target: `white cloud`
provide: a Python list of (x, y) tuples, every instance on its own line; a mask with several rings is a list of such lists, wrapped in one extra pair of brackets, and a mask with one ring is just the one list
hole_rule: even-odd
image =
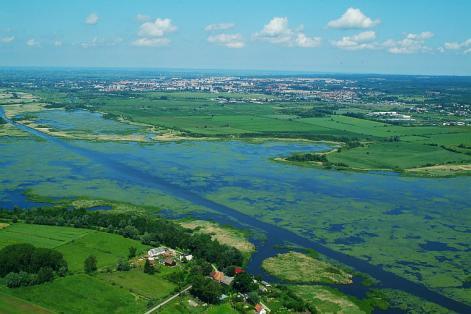
[(166, 18), (164, 19), (158, 18), (152, 22), (146, 22), (141, 25), (139, 29), (138, 34), (139, 38), (132, 42), (133, 46), (147, 47), (164, 46), (169, 44), (171, 40), (166, 37), (167, 34), (177, 31), (177, 26), (173, 25), (171, 19)]
[(341, 17), (335, 20), (329, 21), (327, 25), (329, 28), (346, 29), (364, 29), (374, 27), (380, 23), (380, 19), (373, 20), (367, 16), (359, 9), (354, 8), (350, 7), (346, 11)]
[(14, 41), (15, 40), (15, 36), (7, 36), (5, 37), (1, 37), (0, 39), (0, 43), (7, 44), (8, 44)]
[(321, 41), (320, 37), (309, 37), (307, 36), (303, 33), (298, 33), (296, 39), (296, 45), (300, 47), (306, 48), (313, 47), (317, 47), (320, 45)]
[(61, 47), (63, 45), (62, 41), (58, 40), (55, 40), (53, 43), (54, 46), (57, 47)]
[(409, 54), (421, 52), (428, 52), (432, 50), (430, 47), (426, 46), (426, 41), (434, 36), (434, 34), (430, 32), (421, 32), (423, 33), (416, 34), (410, 33), (406, 35), (404, 39), (398, 40), (393, 40), (391, 39), (386, 41), (382, 44), (390, 53), (397, 54)]
[(141, 23), (146, 22), (150, 20), (150, 17), (146, 15), (142, 14), (137, 14), (136, 17), (137, 21), (141, 22), (143, 22)]
[(462, 42), (446, 42), (444, 45), (444, 47), (440, 47), (442, 52), (443, 52), (446, 50), (462, 51), (464, 54), (468, 54), (471, 53), (471, 38), (468, 39)]
[(239, 34), (226, 34), (222, 34), (212, 35), (208, 37), (208, 42), (217, 44), (225, 46), (229, 48), (243, 48), (245, 45), (244, 41), (241, 35)]
[(99, 18), (97, 14), (96, 13), (92, 13), (88, 15), (85, 19), (85, 23), (89, 25), (94, 25), (98, 23)]
[(144, 38), (139, 38), (132, 42), (132, 45), (136, 46), (145, 47), (167, 46), (170, 42), (170, 40), (169, 39), (164, 37), (160, 38), (148, 38), (142, 37)]
[(111, 40), (107, 40), (96, 37), (95, 36), (92, 40), (80, 43), (79, 45), (83, 48), (105, 47), (110, 47), (115, 46), (123, 42), (123, 39), (118, 37)]
[(217, 23), (215, 24), (210, 24), (205, 27), (205, 31), (209, 32), (214, 31), (218, 31), (231, 29), (235, 27), (235, 24), (233, 23)]
[(173, 32), (177, 29), (172, 23), (170, 19), (167, 18), (163, 19), (158, 18), (153, 22), (149, 22), (143, 23), (140, 27), (138, 34), (141, 37), (163, 37), (165, 34)]
[(40, 47), (40, 43), (36, 40), (32, 38), (30, 40), (29, 38), (26, 42), (26, 45), (30, 47)]
[(274, 17), (265, 25), (261, 31), (254, 34), (254, 39), (265, 41), (275, 44), (279, 44), (284, 45), (290, 47), (296, 46), (305, 48), (310, 47), (315, 47), (320, 46), (321, 38), (317, 37), (310, 37), (304, 34), (301, 26), (296, 29), (291, 29), (288, 24), (288, 19), (285, 17)]
[(373, 31), (365, 31), (352, 36), (343, 36), (340, 40), (336, 41), (331, 41), (332, 45), (338, 48), (348, 50), (353, 50), (372, 49), (377, 48), (377, 44), (373, 42), (376, 38), (376, 33)]

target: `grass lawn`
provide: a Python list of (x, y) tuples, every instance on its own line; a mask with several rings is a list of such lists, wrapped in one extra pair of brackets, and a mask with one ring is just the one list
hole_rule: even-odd
[(347, 284), (351, 283), (352, 276), (344, 271), (324, 261), (319, 260), (298, 252), (291, 252), (283, 254), (279, 254), (274, 257), (271, 257), (263, 261), (262, 266), (269, 273), (281, 279), (294, 282), (319, 282), (334, 283)]
[(95, 277), (82, 274), (55, 279), (52, 283), (47, 283), (36, 286), (24, 287), (13, 289), (2, 287), (0, 291), (7, 294), (26, 300), (57, 312), (68, 313), (141, 313), (145, 312), (145, 305), (143, 301), (136, 300), (135, 296), (130, 293), (126, 290), (111, 285)]
[(162, 278), (165, 275), (175, 270), (168, 268), (162, 268), (160, 273), (158, 273), (151, 275), (144, 273), (142, 269), (135, 268), (130, 271), (124, 272), (101, 273), (97, 277), (107, 282), (113, 283), (117, 286), (123, 288), (146, 298), (159, 299), (165, 298), (174, 292), (176, 285)]
[(196, 306), (190, 306), (189, 300), (195, 301), (192, 297), (188, 296), (184, 296), (176, 299), (171, 302), (163, 307), (158, 313), (165, 314), (189, 314), (187, 313), (196, 314), (235, 314), (240, 313), (232, 308), (230, 304), (224, 303), (226, 304), (204, 306), (198, 301)]
[(31, 314), (29, 313), (43, 314), (54, 313), (51, 311), (38, 305), (34, 304), (22, 299), (2, 293), (0, 291), (0, 313), (9, 314)]
[(97, 264), (98, 268), (109, 266), (115, 266), (117, 262), (120, 258), (127, 259), (129, 247), (133, 246), (137, 248), (138, 252), (142, 252), (148, 248), (138, 241), (122, 237), (123, 236), (95, 231), (93, 231), (83, 237), (73, 240), (66, 244), (60, 246), (55, 249), (63, 253), (69, 265), (69, 270), (74, 271), (83, 271), (83, 262), (89, 255), (93, 255), (97, 257)]

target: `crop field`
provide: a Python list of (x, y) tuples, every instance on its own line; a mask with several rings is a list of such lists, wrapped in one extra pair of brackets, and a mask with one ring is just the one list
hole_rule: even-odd
[(40, 306), (19, 298), (5, 294), (2, 292), (0, 292), (0, 312), (6, 314), (29, 314), (33, 313), (38, 314), (45, 314), (54, 313), (54, 312)]
[(54, 312), (71, 313), (84, 313), (88, 312), (101, 313), (141, 313), (145, 312), (145, 302), (137, 300), (129, 291), (105, 282), (92, 276), (82, 274), (78, 274), (55, 279), (53, 282), (35, 286), (23, 287), (14, 289), (0, 288), (1, 292), (12, 296), (17, 297), (51, 310)]
[(135, 246), (139, 255), (148, 248), (137, 241), (128, 239), (121, 236), (92, 230), (66, 227), (34, 225), (15, 223), (0, 229), (0, 247), (10, 244), (27, 242), (39, 247), (53, 248), (63, 253), (72, 273), (62, 278), (56, 278), (53, 282), (35, 286), (12, 289), (0, 286), (0, 312), (3, 307), (8, 308), (11, 304), (17, 311), (6, 310), (5, 313), (46, 313), (55, 312), (78, 313), (89, 312), (100, 313), (104, 312), (123, 313), (131, 313), (144, 312), (147, 299), (163, 299), (175, 291), (176, 285), (163, 278), (179, 269), (162, 268), (160, 272), (150, 275), (144, 273), (140, 267), (127, 272), (102, 272), (92, 276), (83, 274), (83, 262), (87, 256), (92, 255), (96, 256), (99, 270), (108, 267), (114, 270), (115, 266), (119, 259), (127, 260), (129, 246)]
[(10, 225), (6, 228), (0, 229), (0, 248), (10, 244), (27, 242), (38, 247), (53, 248), (63, 253), (65, 258), (68, 263), (70, 271), (79, 272), (83, 270), (83, 261), (90, 255), (95, 255), (97, 258), (97, 266), (100, 268), (107, 266), (114, 266), (120, 258), (127, 257), (129, 246), (135, 246), (139, 251), (143, 251), (146, 247), (137, 241), (125, 238), (121, 236), (92, 230), (67, 227), (33, 225), (18, 223)]
[(159, 272), (152, 275), (144, 273), (142, 269), (138, 268), (123, 272), (118, 272), (102, 273), (98, 275), (99, 278), (111, 284), (122, 288), (128, 290), (133, 293), (148, 299), (155, 299), (159, 300), (173, 293), (178, 286), (162, 278), (176, 270), (162, 267)]

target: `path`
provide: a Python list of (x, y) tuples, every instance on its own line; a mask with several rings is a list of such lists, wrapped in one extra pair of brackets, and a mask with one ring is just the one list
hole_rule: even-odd
[(178, 293), (170, 297), (161, 303), (157, 305), (145, 313), (145, 314), (149, 314), (155, 311), (166, 304), (173, 300), (182, 294), (186, 292), (192, 288), (192, 285), (189, 286)]

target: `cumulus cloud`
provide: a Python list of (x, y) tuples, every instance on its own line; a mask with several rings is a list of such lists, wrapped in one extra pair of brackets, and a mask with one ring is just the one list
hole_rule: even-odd
[(218, 34), (209, 36), (207, 40), (211, 43), (222, 45), (229, 48), (242, 48), (245, 46), (245, 42), (240, 34), (229, 34), (221, 33), (223, 34)]
[(148, 38), (142, 37), (144, 38), (139, 38), (132, 42), (132, 45), (136, 46), (145, 47), (167, 46), (170, 42), (170, 40), (169, 39), (164, 37), (162, 38)]
[(82, 42), (78, 45), (83, 48), (88, 49), (86, 48), (103, 47), (108, 47), (115, 46), (123, 42), (123, 39), (118, 37), (114, 39), (108, 40), (96, 37), (94, 37), (94, 38), (88, 41)]
[(94, 25), (98, 23), (99, 18), (97, 14), (96, 13), (92, 13), (88, 15), (85, 19), (85, 23), (89, 25)]
[(377, 47), (377, 44), (373, 42), (376, 38), (376, 33), (373, 31), (367, 31), (351, 36), (344, 36), (339, 40), (331, 42), (333, 46), (342, 49), (351, 50), (373, 49)]
[(146, 47), (161, 46), (168, 45), (171, 41), (165, 36), (168, 34), (177, 31), (177, 26), (173, 25), (171, 19), (166, 18), (162, 19), (158, 17), (155, 21), (147, 22), (143, 23), (140, 27), (138, 33), (139, 38), (132, 42), (133, 45), (138, 46)]
[(403, 39), (399, 40), (393, 40), (391, 39), (386, 41), (382, 44), (390, 53), (397, 54), (409, 54), (421, 52), (428, 52), (432, 50), (430, 47), (426, 46), (426, 41), (434, 36), (434, 34), (430, 32), (423, 32), (418, 34), (410, 33), (406, 35)]
[(359, 9), (350, 7), (346, 11), (341, 17), (335, 20), (330, 21), (327, 25), (329, 28), (344, 29), (364, 29), (374, 27), (380, 23), (379, 19), (374, 20), (367, 16)]
[(26, 41), (26, 45), (29, 47), (40, 47), (40, 44), (36, 39), (32, 38), (31, 38)]
[(149, 22), (143, 23), (140, 27), (138, 34), (138, 36), (143, 37), (162, 37), (168, 33), (174, 32), (177, 28), (172, 24), (171, 20), (167, 18), (163, 19), (158, 18), (153, 22)]
[(235, 27), (235, 24), (233, 23), (217, 23), (215, 24), (210, 24), (205, 27), (205, 31), (210, 32), (215, 31), (219, 31), (231, 29)]
[(458, 51), (462, 51), (465, 54), (471, 54), (471, 38), (468, 39), (462, 42), (446, 42), (442, 48), (441, 51), (450, 50)]
[(301, 47), (305, 48), (312, 47), (316, 47), (320, 45), (321, 39), (320, 37), (310, 37), (304, 34), (302, 26), (301, 26), (296, 29), (291, 29), (289, 26), (287, 17), (274, 17), (265, 25), (261, 31), (254, 34), (254, 39), (269, 42), (275, 44), (279, 44), (284, 45), (290, 47)]
[(15, 40), (15, 36), (4, 36), (6, 37), (1, 37), (0, 39), (0, 43), (7, 44), (8, 44), (14, 41)]

